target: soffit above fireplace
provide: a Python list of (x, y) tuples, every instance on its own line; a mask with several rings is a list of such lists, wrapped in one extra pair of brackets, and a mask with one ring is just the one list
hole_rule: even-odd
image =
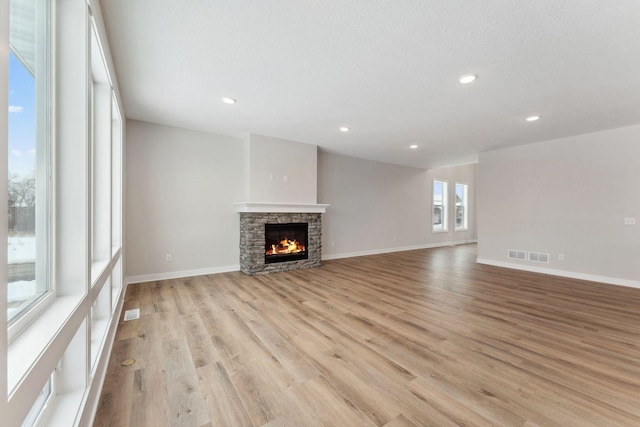
[(278, 203), (266, 203), (244, 202), (234, 204), (237, 212), (254, 213), (325, 213), (329, 204), (300, 204)]

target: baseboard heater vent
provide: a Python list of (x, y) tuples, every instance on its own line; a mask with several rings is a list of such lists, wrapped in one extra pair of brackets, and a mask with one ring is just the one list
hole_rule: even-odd
[(140, 310), (141, 309), (137, 308), (136, 309), (126, 310), (124, 316), (124, 321), (127, 321), (139, 319), (140, 315)]
[(509, 249), (508, 252), (508, 258), (511, 259), (526, 261), (527, 257), (527, 252), (525, 251)]
[(534, 262), (549, 263), (549, 254), (545, 253), (541, 253), (529, 252), (528, 256), (528, 260), (532, 262)]

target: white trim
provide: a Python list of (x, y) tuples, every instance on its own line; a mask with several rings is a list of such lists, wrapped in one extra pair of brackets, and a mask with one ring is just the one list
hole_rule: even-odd
[(161, 280), (173, 279), (196, 276), (229, 272), (237, 271), (241, 270), (239, 264), (233, 265), (215, 267), (200, 269), (190, 270), (171, 272), (150, 274), (127, 277), (125, 283), (130, 284)]
[[(7, 378), (10, 402), (15, 394), (24, 394), (36, 396), (35, 388), (38, 394), (42, 387), (34, 386), (30, 392), (21, 389), (21, 385), (25, 382), (31, 385), (34, 381), (43, 386), (55, 365), (50, 358), (46, 360), (49, 364), (48, 368), (38, 369), (33, 369), (43, 357), (44, 354), (53, 352), (53, 360), (58, 361), (65, 350), (60, 347), (63, 340), (60, 336), (64, 334), (66, 339), (70, 340), (72, 335), (84, 318), (78, 317), (79, 309), (86, 299), (85, 295), (78, 294), (67, 296), (58, 296), (25, 330), (21, 332), (7, 348), (7, 359), (9, 368)], [(43, 381), (33, 380), (32, 376), (36, 376)]]
[(299, 204), (277, 203), (266, 203), (244, 202), (233, 203), (237, 212), (254, 213), (325, 213), (329, 204)]
[(79, 425), (92, 425), (96, 415), (101, 394), (115, 339), (116, 333), (124, 303), (124, 296), (126, 292), (126, 282), (121, 289), (125, 290), (119, 294), (115, 310), (113, 310), (105, 342), (96, 362), (95, 372), (90, 385), (85, 395), (84, 401), (82, 405)]
[(372, 255), (405, 251), (424, 249), (457, 245), (471, 243), (477, 243), (477, 240), (462, 240), (458, 241), (453, 241), (437, 243), (432, 243), (419, 245), (400, 247), (387, 248), (353, 252), (336, 254), (322, 255), (321, 260), (329, 260), (354, 257)]
[[(0, 312), (3, 316), (0, 320), (0, 371), (0, 411), (3, 415), (3, 423), (8, 421), (5, 415), (15, 409), (7, 404), (7, 356), (6, 347), (8, 342), (7, 333), (8, 324), (6, 315), (7, 311), (7, 287), (4, 283), (0, 288)], [(8, 149), (8, 114), (2, 113), (0, 117), (0, 129), (4, 129), (0, 136), (0, 144), (2, 148), (0, 152), (0, 188), (1, 208), (4, 216), (1, 218), (6, 218), (7, 207)], [(0, 105), (8, 106), (8, 95), (9, 91), (8, 84), (8, 54), (3, 53), (0, 57), (0, 81), (4, 82), (0, 86)], [(0, 37), (3, 41), (3, 50), (9, 35), (9, 1), (0, 1)], [(0, 256), (5, 264), (7, 259), (7, 245), (3, 243), (0, 249)], [(0, 236), (3, 242), (7, 241), (8, 227), (3, 225)], [(7, 274), (6, 267), (2, 267), (2, 277), (6, 282)]]
[(640, 288), (640, 281), (616, 278), (589, 274), (569, 271), (559, 270), (551, 268), (539, 267), (499, 261), (477, 258), (476, 263), (518, 270), (551, 275), (589, 281), (621, 286), (636, 288)]
[(35, 299), (16, 319), (12, 319), (12, 323), (9, 324), (8, 328), (8, 342), (10, 343), (24, 331), (46, 310), (53, 304), (56, 298), (55, 290), (50, 290), (38, 298)]
[[(454, 183), (454, 202), (453, 206), (454, 228), (454, 232), (464, 231), (468, 231), (469, 213), (469, 195), (468, 197), (469, 189), (469, 184), (464, 182), (460, 182), (456, 180)], [(461, 203), (461, 205), (464, 209), (464, 225), (461, 227), (457, 227), (457, 208), (458, 206), (456, 202), (457, 194), (457, 186), (459, 185), (464, 186), (464, 203)]]

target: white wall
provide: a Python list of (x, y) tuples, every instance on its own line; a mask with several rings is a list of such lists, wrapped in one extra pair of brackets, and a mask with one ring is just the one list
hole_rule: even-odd
[[(489, 152), (481, 153), (479, 162), (478, 219), (479, 261), (493, 263), (514, 262), (506, 257), (508, 248), (550, 253), (550, 264), (515, 262), (517, 268), (543, 267), (560, 274), (578, 277), (590, 276), (595, 280), (631, 285), (640, 285), (640, 188), (640, 125)], [(637, 226), (624, 226), (624, 217), (636, 217)], [(564, 254), (564, 261), (559, 261), (558, 254)]]
[[(475, 225), (472, 214), (469, 230), (464, 232), (436, 233), (431, 232), (431, 176), (450, 180), (450, 186), (454, 185), (455, 180), (469, 184), (471, 194), (475, 185), (475, 165), (471, 165), (431, 171), (364, 160), (320, 151), (318, 157), (318, 202), (331, 204), (323, 217), (323, 258), (327, 259), (348, 256), (430, 246), (447, 242), (475, 240)], [(453, 225), (453, 215), (449, 222)]]
[(248, 202), (284, 203), (316, 204), (317, 184), (317, 146), (259, 135), (251, 134), (249, 138), (249, 171)]
[[(239, 216), (232, 205), (244, 198), (246, 189), (243, 151), (246, 141), (241, 139), (128, 120), (127, 126), (126, 174), (127, 178), (126, 211), (126, 274), (131, 281), (152, 280), (154, 276), (167, 277), (176, 272), (204, 273), (210, 271), (222, 271), (239, 268)], [(174, 261), (166, 262), (166, 254), (171, 254)]]

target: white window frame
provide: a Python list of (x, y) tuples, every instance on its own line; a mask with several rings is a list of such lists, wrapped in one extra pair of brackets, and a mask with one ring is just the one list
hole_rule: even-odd
[[(448, 181), (445, 180), (433, 179), (431, 188), (432, 194), (431, 202), (432, 222), (432, 233), (448, 232)], [(435, 198), (435, 187), (436, 183), (442, 184), (442, 200), (440, 204), (437, 204)], [(438, 206), (440, 206), (442, 211), (441, 216), (441, 225), (436, 225), (435, 220), (436, 216), (435, 211)]]
[(115, 93), (113, 91), (112, 102), (112, 128), (111, 135), (112, 139), (111, 143), (112, 151), (111, 156), (112, 160), (111, 167), (111, 176), (112, 180), (111, 187), (111, 205), (112, 209), (111, 218), (111, 243), (113, 257), (119, 251), (122, 245), (122, 190), (123, 140), (123, 122), (122, 117)]
[(54, 301), (56, 293), (54, 282), (51, 277), (52, 251), (52, 169), (53, 122), (52, 93), (54, 69), (55, 65), (53, 61), (52, 48), (54, 36), (52, 21), (54, 12), (50, 1), (44, 0), (38, 0), (36, 15), (36, 54), (37, 58), (36, 65), (36, 115), (36, 211), (35, 215), (36, 225), (36, 283), (45, 283), (45, 292), (27, 306), (8, 321), (8, 341), (11, 342), (41, 314)]
[[(51, 149), (50, 192), (51, 215), (49, 268), (54, 291), (47, 306), (38, 307), (37, 316), (25, 320), (23, 329), (14, 333), (11, 341), (0, 353), (0, 398), (0, 410), (5, 424), (19, 426), (31, 409), (39, 413), (35, 425), (90, 425), (100, 394), (100, 390), (108, 364), (108, 346), (114, 338), (123, 301), (124, 288), (122, 269), (122, 175), (124, 134), (120, 99), (116, 84), (111, 85), (111, 90), (105, 97), (105, 132), (107, 144), (100, 160), (111, 160), (97, 177), (104, 185), (101, 189), (105, 203), (94, 207), (104, 213), (102, 224), (108, 224), (109, 232), (104, 234), (106, 264), (94, 281), (91, 274), (93, 241), (91, 229), (93, 217), (91, 196), (94, 189), (91, 174), (96, 171), (92, 159), (90, 86), (91, 82), (91, 52), (99, 52), (108, 76), (113, 66), (102, 42), (106, 36), (99, 2), (80, 0), (40, 0), (52, 6), (51, 37)], [(0, 320), (0, 342), (7, 343), (10, 330), (7, 320), (6, 289), (0, 289), (1, 303), (5, 318)], [(7, 39), (9, 33), (8, 2), (0, 2), (0, 38)], [(6, 81), (8, 66), (5, 54), (0, 56), (0, 80)], [(52, 377), (51, 392), (43, 405), (39, 395)], [(8, 105), (8, 86), (0, 88), (0, 97), (3, 104)], [(0, 165), (7, 183), (6, 153)], [(0, 140), (6, 148), (7, 137), (0, 134)], [(6, 114), (0, 121), (3, 126), (8, 122)], [(6, 239), (7, 227), (0, 234)], [(92, 44), (92, 34), (99, 45)], [(17, 323), (11, 326), (12, 334), (16, 329)]]
[[(46, 61), (49, 68), (45, 79), (48, 85), (47, 102), (37, 106), (39, 116), (45, 107), (48, 111), (48, 124), (49, 140), (44, 150), (37, 146), (37, 161), (41, 163), (41, 156), (46, 156), (47, 168), (37, 167), (37, 180), (46, 183), (46, 192), (36, 183), (40, 205), (37, 209), (36, 221), (46, 220), (46, 233), (42, 235), (43, 224), (37, 223), (38, 233), (36, 239), (37, 258), (36, 275), (44, 273), (40, 269), (45, 268), (48, 279), (49, 292), (34, 303), (31, 309), (7, 327), (8, 344), (6, 355), (8, 405), (12, 423), (22, 415), (27, 400), (33, 398), (31, 405), (37, 404), (37, 395), (33, 394), (36, 387), (43, 387), (51, 377), (43, 368), (49, 363), (41, 357), (48, 348), (47, 358), (61, 350), (60, 342), (64, 342), (73, 330), (84, 307), (81, 303), (87, 294), (84, 277), (81, 271), (84, 261), (68, 251), (68, 246), (59, 248), (61, 237), (81, 249), (86, 246), (85, 239), (78, 239), (77, 234), (71, 237), (67, 230), (82, 230), (80, 218), (85, 217), (82, 200), (74, 194), (61, 203), (59, 196), (84, 190), (78, 175), (83, 173), (84, 162), (67, 161), (80, 167), (60, 167), (60, 158), (78, 150), (67, 150), (61, 155), (60, 142), (74, 139), (75, 146), (86, 143), (86, 133), (82, 131), (84, 123), (78, 121), (78, 114), (61, 127), (59, 93), (64, 92), (78, 99), (87, 93), (78, 89), (85, 79), (77, 78), (78, 73), (66, 73), (63, 79), (56, 70), (70, 58), (77, 64), (86, 63), (86, 58), (77, 47), (84, 42), (74, 37), (85, 29), (78, 26), (60, 26), (56, 20), (60, 18), (60, 1), (38, 0), (47, 7), (48, 24), (37, 22), (38, 37), (48, 34)], [(77, 20), (87, 9), (86, 2), (78, 1), (73, 4), (64, 3), (64, 20)], [(36, 425), (48, 416), (50, 402), (56, 401), (57, 381), (51, 383), (51, 391), (37, 418)], [(82, 211), (67, 220), (68, 226), (60, 228), (60, 219), (67, 216), (59, 211), (61, 205), (78, 207)], [(86, 105), (75, 101), (65, 101), (64, 110), (70, 105), (78, 112), (86, 110)], [(74, 47), (66, 48), (61, 62), (59, 45), (74, 39)], [(58, 137), (62, 128), (74, 130), (76, 138)], [(83, 371), (70, 371), (68, 376), (76, 377), (85, 383), (87, 376)], [(60, 268), (60, 259), (65, 259), (70, 268)], [(60, 176), (75, 175), (74, 179), (64, 178), (62, 185)], [(47, 211), (44, 216), (40, 211), (45, 201)], [(87, 332), (80, 331), (76, 336), (85, 337)], [(37, 133), (43, 132), (44, 127), (38, 125)], [(74, 270), (66, 273), (61, 277), (61, 270)], [(57, 30), (62, 28), (64, 41)], [(82, 160), (82, 152), (75, 155)], [(38, 143), (43, 140), (38, 134)], [(65, 80), (61, 91), (61, 80)], [(37, 78), (36, 85), (42, 80)], [(45, 62), (41, 57), (39, 63)]]
[[(469, 213), (469, 198), (468, 193), (469, 185), (465, 183), (459, 182), (455, 182), (455, 197), (454, 226), (454, 231), (468, 231)], [(457, 210), (460, 205), (463, 209), (464, 214), (463, 217), (463, 224), (460, 226), (458, 226), (457, 219)], [(458, 186), (463, 186), (463, 195), (462, 202), (458, 203), (457, 199), (458, 193)]]
[(54, 381), (55, 371), (49, 378), (49, 379), (45, 384), (42, 390), (39, 394), (24, 420), (22, 426), (28, 426), (28, 427), (40, 425), (46, 417), (46, 409), (55, 394), (54, 391)]
[(112, 130), (113, 92), (111, 79), (108, 72), (104, 53), (98, 38), (98, 31), (93, 20), (91, 30), (91, 46), (90, 55), (91, 71), (90, 100), (91, 176), (90, 195), (91, 249), (91, 278), (92, 286), (97, 284), (98, 278), (102, 275), (112, 256), (111, 235), (111, 192)]

